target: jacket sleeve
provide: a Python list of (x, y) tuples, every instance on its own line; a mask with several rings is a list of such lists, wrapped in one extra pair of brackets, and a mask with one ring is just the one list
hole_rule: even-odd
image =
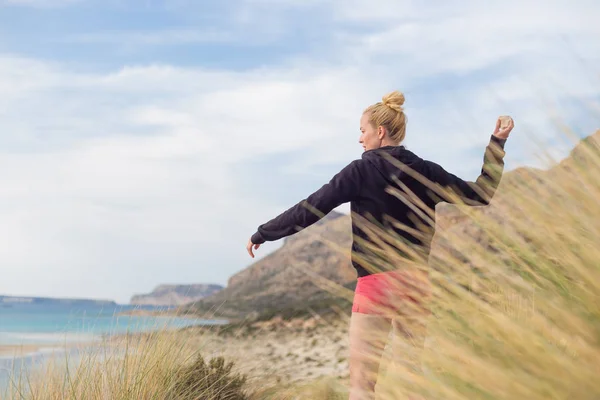
[(357, 197), (360, 189), (360, 174), (358, 165), (361, 160), (355, 160), (338, 173), (326, 184), (306, 198), (273, 219), (264, 224), (259, 226), (257, 231), (251, 238), (252, 243), (259, 244), (269, 241), (274, 241), (284, 237), (292, 235), (313, 224), (322, 218), (335, 208), (344, 203), (351, 201)]
[(489, 143), (486, 147), (481, 172), (475, 182), (465, 181), (455, 175), (448, 172), (437, 164), (427, 161), (430, 180), (441, 185), (444, 189), (449, 189), (461, 198), (467, 204), (478, 206), (489, 204), (500, 182), (504, 168), (504, 158), (505, 154), (504, 147), (507, 139), (501, 139), (492, 135)]

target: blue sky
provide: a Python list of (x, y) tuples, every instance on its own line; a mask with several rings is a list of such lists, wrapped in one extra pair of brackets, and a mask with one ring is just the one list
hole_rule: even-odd
[[(245, 243), (256, 227), (314, 191), (350, 161), (360, 157), (358, 122), (363, 109), (394, 89), (405, 92), (408, 120), (407, 147), (469, 180), (479, 173), (483, 151), (498, 115), (512, 114), (517, 125), (507, 145), (507, 170), (523, 165), (539, 166), (533, 140), (541, 140), (556, 159), (564, 156), (570, 149), (557, 127), (557, 120), (565, 122), (581, 137), (599, 128), (600, 7), (596, 1), (497, 2), (445, 1), (422, 2), (394, 0), (235, 0), (231, 1), (153, 0), (0, 0), (0, 194), (2, 294), (109, 298), (122, 302), (161, 283), (227, 282), (228, 277), (252, 263), (245, 252)], [(259, 258), (281, 245), (272, 242), (259, 250)]]

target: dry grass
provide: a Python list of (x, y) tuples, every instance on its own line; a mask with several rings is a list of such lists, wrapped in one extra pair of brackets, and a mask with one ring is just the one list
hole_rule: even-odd
[[(7, 400), (28, 399), (36, 400), (93, 399), (197, 399), (202, 398), (236, 400), (248, 400), (248, 393), (244, 392), (245, 377), (232, 370), (233, 365), (219, 356), (206, 361), (202, 356), (204, 349), (190, 347), (190, 337), (183, 331), (162, 329), (152, 333), (119, 336), (108, 339), (85, 351), (80, 359), (75, 360), (58, 356), (49, 359), (42, 368), (17, 373), (9, 385)], [(194, 343), (198, 343), (197, 332)]]
[(478, 228), (477, 240), (453, 231), (446, 232), (449, 245), (446, 251), (440, 251), (432, 262), (436, 294), (434, 305), (437, 317), (430, 326), (429, 336), (435, 343), (435, 351), (425, 351), (423, 362), (433, 374), (415, 385), (422, 392), (429, 393), (429, 398), (462, 399), (600, 399), (600, 307), (600, 147), (578, 147), (584, 159), (552, 170), (537, 180), (530, 176), (509, 181), (493, 206), (494, 214), (467, 209), (470, 218)]
[[(371, 226), (372, 251), (378, 258), (374, 266), (405, 265), (407, 269), (428, 269), (434, 292), (430, 304), (433, 314), (428, 320), (427, 345), (421, 355), (422, 372), (417, 373), (405, 367), (393, 365), (380, 375), (378, 390), (381, 399), (404, 399), (409, 395), (431, 399), (528, 399), (600, 399), (600, 229), (600, 133), (594, 137), (578, 147), (576, 156), (547, 171), (518, 170), (505, 180), (491, 205), (486, 208), (457, 205), (466, 224), (438, 227), (436, 245), (431, 258), (426, 260), (395, 236)], [(398, 250), (413, 254), (412, 263), (401, 263)], [(424, 216), (432, 211), (420, 209)], [(410, 193), (397, 193), (401, 196), (410, 197)]]

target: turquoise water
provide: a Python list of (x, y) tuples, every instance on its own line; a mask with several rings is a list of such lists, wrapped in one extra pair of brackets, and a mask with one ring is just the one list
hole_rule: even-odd
[(86, 341), (103, 336), (128, 332), (135, 332), (172, 327), (177, 328), (205, 323), (210, 323), (210, 321), (184, 318), (137, 316), (118, 315), (134, 309), (155, 310), (159, 308), (121, 305), (115, 306), (86, 306), (86, 308), (60, 305), (14, 304), (9, 306), (0, 305), (0, 345), (39, 344), (52, 344), (76, 341)]
[[(13, 304), (9, 306), (0, 305), (0, 345), (37, 344), (52, 344), (76, 341), (85, 341), (103, 336), (128, 332), (138, 332), (166, 328), (181, 328), (186, 326), (211, 323), (211, 321), (186, 318), (118, 315), (131, 310), (156, 310), (160, 308), (122, 305), (99, 306), (95, 305), (80, 307), (68, 305)], [(167, 310), (163, 306), (160, 310)]]
[[(56, 353), (52, 348), (66, 349), (65, 344), (74, 343), (87, 343), (110, 335), (175, 328), (181, 328), (194, 325), (220, 324), (227, 322), (185, 318), (118, 315), (131, 310), (167, 310), (163, 308), (120, 305), (89, 305), (85, 306), (37, 304), (14, 304), (6, 305), (0, 304), (0, 346), (33, 345), (39, 349), (16, 360), (13, 356), (0, 354), (0, 397), (2, 397), (3, 388), (16, 361), (26, 367), (43, 363), (45, 354)], [(75, 349), (70, 351), (80, 351)]]

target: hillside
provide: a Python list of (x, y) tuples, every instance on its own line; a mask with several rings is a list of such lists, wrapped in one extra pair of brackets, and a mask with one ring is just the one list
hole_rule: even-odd
[(593, 153), (597, 154), (600, 153), (600, 130), (597, 130), (595, 133), (587, 137), (575, 146), (568, 157), (561, 161), (554, 169), (572, 169), (575, 165), (584, 166), (591, 161), (590, 160), (589, 154)]
[(177, 306), (190, 303), (214, 294), (223, 289), (223, 286), (214, 284), (200, 284), (178, 285), (170, 285), (166, 284), (157, 286), (151, 293), (145, 294), (138, 294), (133, 296), (130, 301), (130, 304), (135, 305), (168, 306)]
[[(277, 313), (291, 315), (306, 312), (308, 308), (321, 309), (334, 303), (340, 305), (345, 309), (350, 307), (348, 301), (337, 298), (319, 287), (313, 279), (312, 273), (352, 289), (357, 276), (349, 261), (351, 239), (350, 230), (350, 216), (331, 212), (325, 219), (301, 232), (286, 239), (282, 248), (231, 277), (225, 289), (193, 305), (190, 309), (201, 313), (214, 312), (219, 315), (236, 317), (260, 314), (262, 319)], [(477, 212), (482, 213), (501, 223), (505, 223), (504, 210), (515, 200), (505, 197), (507, 187), (525, 184), (530, 187), (550, 185), (555, 176), (585, 162), (587, 150), (600, 151), (600, 130), (585, 139), (573, 149), (569, 156), (550, 169), (518, 168), (504, 174), (496, 195), (489, 207), (477, 207)], [(436, 268), (441, 252), (452, 247), (449, 242), (454, 235), (475, 237), (479, 245), (486, 247), (493, 251), (481, 229), (469, 220), (459, 207), (441, 203), (436, 210), (436, 223), (445, 233), (436, 235), (432, 244), (430, 263), (431, 268)], [(339, 247), (341, 252), (334, 251), (331, 245), (321, 243), (322, 238)]]
[[(281, 248), (234, 275), (229, 279), (227, 287), (214, 295), (195, 303), (191, 309), (201, 313), (213, 311), (220, 315), (237, 316), (253, 313), (265, 313), (275, 309), (280, 309), (309, 300), (314, 301), (329, 297), (327, 292), (315, 281), (315, 275), (339, 284), (352, 284), (356, 277), (356, 273), (350, 262), (350, 217), (333, 211), (313, 226), (285, 239), (284, 244)], [(342, 250), (338, 251), (316, 239), (323, 239), (339, 245)]]
[[(600, 129), (593, 134), (580, 141), (566, 157), (546, 170), (521, 167), (505, 173), (492, 203), (486, 207), (479, 207), (477, 211), (502, 226), (512, 223), (506, 218), (506, 213), (513, 213), (520, 208), (520, 202), (531, 200), (525, 198), (521, 199), (516, 199), (509, 197), (516, 192), (514, 187), (526, 187), (529, 195), (536, 194), (536, 199), (530, 199), (538, 204), (547, 201), (558, 201), (570, 188), (556, 186), (556, 182), (565, 182), (563, 174), (570, 174), (577, 168), (584, 168), (591, 161), (590, 152), (600, 152)], [(491, 246), (489, 239), (483, 230), (463, 213), (460, 208), (452, 205), (441, 204), (436, 211), (436, 223), (444, 229), (444, 235), (437, 234), (433, 243), (429, 266), (433, 268), (438, 268), (443, 260), (442, 252), (449, 249), (452, 254), (459, 259), (464, 259), (451, 244), (456, 237), (455, 243), (460, 241), (460, 237), (468, 236), (475, 238), (476, 243), (492, 252), (499, 252)], [(526, 242), (530, 239), (522, 237)]]

